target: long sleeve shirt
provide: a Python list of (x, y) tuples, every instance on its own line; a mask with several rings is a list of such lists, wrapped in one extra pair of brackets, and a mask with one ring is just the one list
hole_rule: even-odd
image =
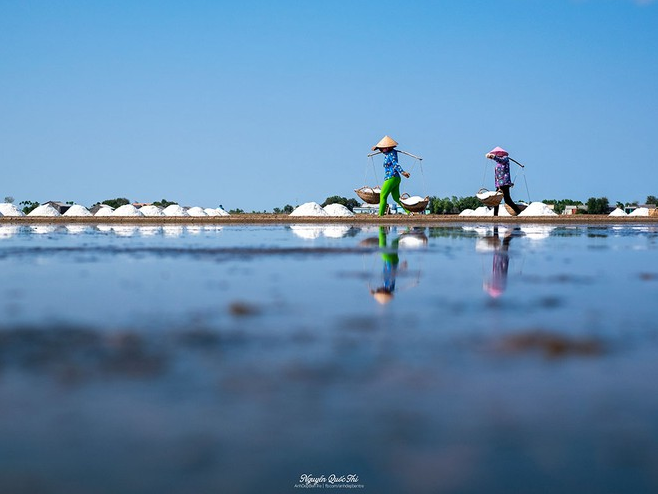
[(397, 150), (393, 149), (384, 155), (384, 162), (383, 164), (385, 172), (384, 181), (394, 177), (399, 177), (402, 172), (404, 171), (398, 162)]
[(501, 157), (493, 155), (493, 160), (497, 163), (495, 167), (495, 187), (499, 187), (504, 186), (513, 185), (510, 174), (510, 164), (509, 157), (505, 156)]

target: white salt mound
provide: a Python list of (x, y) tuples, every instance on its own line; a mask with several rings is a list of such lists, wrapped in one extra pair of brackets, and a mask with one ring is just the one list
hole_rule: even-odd
[(113, 216), (114, 210), (112, 207), (101, 207), (95, 214), (94, 216), (99, 217)]
[(77, 204), (70, 207), (62, 216), (68, 216), (83, 217), (94, 216), (85, 207)]
[(175, 204), (172, 204), (164, 209), (163, 211), (164, 215), (169, 216), (175, 216), (179, 217), (184, 216), (189, 216), (189, 215), (186, 210), (179, 205)]
[(470, 209), (466, 209), (459, 213), (459, 216), (473, 216), (474, 210)]
[(649, 209), (644, 207), (640, 207), (638, 208), (637, 208), (628, 215), (629, 216), (649, 216)]
[(308, 202), (297, 207), (289, 216), (329, 216), (327, 212), (317, 203), (313, 202)]
[[(481, 206), (477, 208), (469, 215), (472, 216), (493, 216), (493, 209), (491, 209), (485, 206)], [(499, 213), (500, 215), (500, 211), (499, 209)]]
[(484, 201), (489, 198), (493, 196), (502, 195), (500, 192), (494, 191), (485, 191), (487, 192), (477, 193), (476, 196), (479, 200)]
[(25, 214), (13, 204), (9, 203), (0, 203), (0, 214), (3, 216), (24, 216)]
[(324, 207), (324, 209), (328, 216), (342, 217), (353, 216), (355, 214), (345, 206), (341, 204), (336, 203), (330, 204)]
[(192, 207), (187, 210), (188, 215), (197, 217), (202, 216), (208, 216), (208, 215), (204, 210), (203, 208), (199, 207)]
[(557, 216), (557, 214), (545, 204), (541, 202), (532, 202), (529, 206), (518, 215), (521, 216)]
[(144, 216), (153, 217), (159, 217), (164, 216), (164, 213), (163, 213), (161, 208), (157, 206), (153, 205), (149, 205), (145, 206), (142, 206), (139, 210)]
[(623, 210), (619, 208), (617, 208), (611, 212), (608, 216), (616, 217), (621, 216), (627, 216), (627, 213)]
[(221, 216), (221, 214), (216, 209), (210, 208), (205, 208), (204, 211), (205, 212), (207, 216)]
[(131, 204), (127, 204), (121, 206), (114, 211), (112, 215), (113, 216), (139, 217), (144, 216), (142, 212), (139, 211), (136, 207)]
[(217, 208), (215, 209), (220, 215), (221, 216), (230, 216), (230, 214), (228, 212), (221, 208)]
[(62, 216), (52, 205), (48, 204), (39, 206), (29, 213), (28, 216), (34, 216), (51, 217)]
[(377, 186), (373, 188), (371, 187), (363, 187), (361, 190), (366, 193), (374, 193), (378, 194), (381, 193), (381, 188)]

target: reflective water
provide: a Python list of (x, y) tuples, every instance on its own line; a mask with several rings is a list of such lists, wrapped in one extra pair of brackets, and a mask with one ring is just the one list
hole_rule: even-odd
[(658, 266), (658, 228), (651, 226), (454, 225), (447, 227), (387, 228), (328, 225), (192, 227), (81, 226), (0, 226), (0, 402), (0, 491), (33, 492), (45, 486), (52, 492), (296, 492), (302, 476), (356, 475), (358, 492), (621, 492), (651, 492), (658, 488), (658, 386), (651, 377), (658, 369)]

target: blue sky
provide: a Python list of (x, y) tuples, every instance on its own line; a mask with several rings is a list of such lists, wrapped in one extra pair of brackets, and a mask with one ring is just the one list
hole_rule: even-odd
[[(658, 1), (621, 0), (278, 1), (113, 1), (0, 1), (0, 199), (73, 201), (85, 205), (120, 196), (144, 203), (165, 198), (189, 205), (261, 210), (322, 200), (331, 195), (354, 197), (353, 188), (377, 183), (366, 153), (385, 134), (393, 136), (403, 149), (425, 157), (422, 168), (402, 160), (412, 175), (401, 187), (412, 195), (467, 196), (493, 184), (491, 165), (483, 154), (499, 144), (525, 165), (529, 199), (608, 197), (611, 202), (644, 201), (647, 195), (658, 195)], [(518, 176), (513, 198), (528, 199), (523, 180)], [(382, 180), (381, 159), (374, 160), (378, 180)]]

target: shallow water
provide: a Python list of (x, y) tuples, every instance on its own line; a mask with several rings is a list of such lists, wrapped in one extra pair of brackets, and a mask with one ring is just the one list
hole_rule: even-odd
[(255, 226), (0, 226), (0, 264), (4, 278), (0, 293), (0, 482), (1, 492), (296, 492), (302, 476), (358, 475), (333, 485), (365, 492), (650, 492), (658, 489), (658, 388), (651, 376), (658, 371), (657, 226), (468, 225), (443, 227), (385, 228), (332, 225)]

